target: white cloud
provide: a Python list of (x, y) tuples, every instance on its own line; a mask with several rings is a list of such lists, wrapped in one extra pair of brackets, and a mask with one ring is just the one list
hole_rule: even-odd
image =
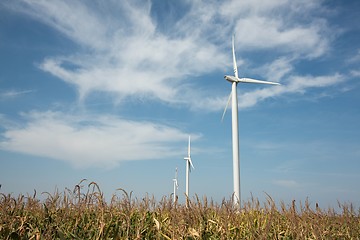
[(176, 147), (176, 143), (181, 141), (185, 143), (189, 135), (176, 128), (164, 125), (147, 122), (136, 122), (110, 116), (103, 116), (93, 119), (93, 116), (65, 115), (59, 112), (49, 112), (33, 112), (24, 116), (28, 119), (28, 123), (24, 127), (13, 126), (5, 131), (2, 135), (2, 140), (0, 144), (0, 148), (4, 150), (17, 152), (66, 161), (77, 167), (85, 167), (92, 166), (109, 167), (124, 161), (158, 159), (163, 159), (181, 155), (181, 152)]
[(350, 72), (351, 76), (356, 77), (360, 77), (360, 71), (358, 70), (353, 70)]
[(18, 97), (22, 95), (27, 94), (34, 92), (36, 91), (34, 90), (8, 90), (6, 91), (1, 91), (0, 94), (0, 99), (10, 99)]
[(311, 12), (320, 12), (321, 6), (311, 1), (299, 1), (277, 0), (264, 3), (261, 1), (232, 1), (228, 4), (224, 4), (221, 10), (223, 15), (232, 17), (235, 22), (235, 31), (237, 35), (238, 48), (243, 51), (265, 49), (270, 49), (292, 54), (299, 57), (318, 57), (324, 54), (329, 47), (329, 38), (328, 27), (322, 19), (317, 19), (311, 16)]
[(237, 23), (236, 32), (239, 36), (238, 41), (241, 49), (277, 49), (281, 52), (289, 52), (297, 55), (311, 57), (318, 57), (324, 54), (328, 47), (328, 39), (324, 38), (321, 34), (322, 25), (300, 26), (290, 27), (286, 27), (283, 19), (279, 20), (260, 16), (254, 16), (248, 18), (239, 20)]
[[(55, 29), (74, 41), (83, 44), (88, 47), (97, 48), (103, 45), (104, 39), (100, 38), (104, 35), (104, 30), (100, 21), (99, 23), (99, 18), (94, 18), (95, 12), (89, 13), (89, 9), (84, 5), (77, 1), (76, 2), (64, 1), (46, 1), (42, 0), (38, 1), (30, 0), (24, 0), (14, 3), (12, 7), (18, 11), (23, 12), (33, 17)], [(94, 31), (94, 30), (96, 30), (96, 35)]]
[(299, 94), (303, 94), (310, 88), (318, 88), (331, 86), (342, 82), (345, 80), (345, 76), (338, 74), (326, 76), (316, 76), (318, 77), (310, 76), (291, 76), (286, 84), (279, 86), (264, 88), (243, 94), (239, 100), (239, 107), (244, 108), (254, 106), (258, 102), (264, 100), (268, 98), (276, 97), (285, 94), (292, 94), (296, 93)]
[[(190, 32), (183, 36), (175, 38), (166, 35), (156, 30), (156, 25), (150, 14), (151, 5), (149, 0), (146, 4), (130, 1), (124, 1), (120, 3), (110, 2), (112, 9), (104, 8), (102, 4), (85, 5), (79, 2), (67, 1), (56, 1), (52, 2), (42, 1), (24, 0), (22, 5), (17, 5), (18, 11), (23, 11), (62, 33), (85, 49), (71, 56), (49, 57), (39, 66), (44, 70), (78, 87), (80, 98), (85, 98), (91, 91), (100, 91), (113, 94), (120, 98), (137, 95), (143, 97), (156, 98), (166, 102), (176, 102), (178, 90), (181, 86), (181, 81), (188, 75), (195, 75), (217, 69), (224, 65), (224, 56), (214, 44), (198, 38)], [(180, 28), (171, 30), (178, 33)], [(194, 33), (198, 30), (192, 25)]]
[(233, 0), (227, 2), (223, 4), (220, 10), (221, 11), (223, 15), (234, 15), (237, 17), (252, 14), (265, 14), (285, 5), (287, 5), (289, 1), (287, 0), (280, 0), (268, 1), (264, 2), (260, 0), (249, 0), (239, 1)]
[[(263, 3), (256, 1), (226, 1), (222, 3), (215, 2), (189, 1), (187, 11), (174, 24), (163, 31), (159, 30), (157, 23), (151, 14), (151, 1), (123, 1), (119, 3), (111, 0), (107, 4), (99, 3), (87, 3), (76, 1), (47, 1), (24, 0), (19, 3), (12, 3), (12, 8), (31, 16), (55, 29), (81, 46), (81, 50), (69, 56), (48, 56), (40, 65), (41, 69), (50, 73), (78, 88), (80, 99), (87, 97), (91, 92), (97, 91), (109, 93), (118, 101), (129, 96), (156, 99), (169, 103), (180, 103), (197, 104), (197, 97), (183, 98), (184, 95), (191, 96), (191, 91), (186, 78), (222, 69), (226, 65), (230, 65), (228, 52), (223, 52), (224, 48), (229, 49), (230, 36), (234, 28), (237, 34), (237, 40), (241, 49), (272, 49), (282, 53), (290, 53), (297, 57), (316, 57), (322, 55), (328, 47), (327, 23), (318, 19), (305, 20), (301, 17), (306, 11), (315, 12), (320, 6), (309, 1), (297, 1), (279, 0)], [(279, 78), (293, 67), (286, 64), (283, 57), (277, 63), (284, 72), (278, 71), (272, 77)]]
[(265, 78), (265, 79), (269, 81), (280, 82), (284, 77), (292, 72), (293, 68), (292, 64), (292, 60), (285, 57), (281, 57), (281, 58), (276, 59), (272, 62), (268, 64), (265, 65), (259, 69), (259, 71), (265, 73), (263, 74)]
[[(61, 58), (55, 59), (51, 58), (44, 61), (40, 67), (65, 81), (78, 86), (81, 99), (92, 91), (100, 91), (115, 94), (119, 97), (138, 96), (159, 99), (165, 102), (176, 102), (181, 87), (180, 80), (188, 75), (198, 75), (202, 71), (216, 68), (215, 65), (222, 66), (218, 61), (222, 59), (220, 53), (218, 59), (210, 63), (209, 60), (215, 58), (217, 50), (213, 46), (205, 45), (201, 47), (197, 47), (193, 42), (185, 40), (168, 40), (164, 38), (148, 39), (135, 39), (119, 52), (123, 53), (115, 57), (116, 64), (110, 63), (101, 56), (95, 56), (92, 58), (100, 58), (92, 63), (85, 62), (83, 57), (77, 58)], [(67, 69), (63, 66), (66, 61), (82, 67), (78, 69)]]

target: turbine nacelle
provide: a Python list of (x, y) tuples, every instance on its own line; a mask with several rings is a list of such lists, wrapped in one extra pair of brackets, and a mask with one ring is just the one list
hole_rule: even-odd
[(227, 81), (232, 82), (239, 82), (240, 80), (241, 79), (237, 78), (234, 76), (225, 75), (224, 77)]

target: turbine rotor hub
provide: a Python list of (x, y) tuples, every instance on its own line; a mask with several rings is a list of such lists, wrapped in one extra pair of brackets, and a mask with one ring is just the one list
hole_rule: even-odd
[(240, 80), (241, 79), (237, 78), (234, 76), (225, 75), (224, 77), (227, 81), (232, 82), (239, 82)]

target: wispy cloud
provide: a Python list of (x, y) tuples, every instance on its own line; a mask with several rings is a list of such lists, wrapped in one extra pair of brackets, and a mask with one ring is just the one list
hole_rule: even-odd
[(32, 93), (36, 91), (34, 90), (9, 90), (5, 91), (1, 91), (0, 94), (0, 99), (10, 99), (18, 97), (22, 95)]
[[(187, 2), (188, 7), (179, 19), (173, 20), (174, 24), (165, 29), (161, 28), (151, 13), (152, 7), (151, 1), (142, 2), (134, 1), (123, 1), (119, 3), (112, 1), (107, 5), (98, 2), (85, 5), (81, 2), (66, 1), (44, 1), (25, 0), (9, 5), (14, 9), (27, 14), (55, 29), (82, 47), (76, 54), (69, 56), (48, 56), (40, 65), (41, 69), (50, 73), (78, 88), (80, 99), (84, 99), (93, 91), (109, 93), (118, 101), (129, 96), (161, 100), (168, 103), (187, 103), (191, 105), (203, 105), (197, 97), (183, 98), (192, 94), (187, 78), (218, 70), (231, 65), (228, 56), (223, 50), (229, 48), (229, 37), (235, 29), (239, 48), (245, 50), (273, 49), (279, 53), (289, 53), (296, 57), (319, 57), (328, 49), (331, 37), (325, 20), (319, 19), (306, 20), (302, 16), (319, 10), (322, 6), (310, 2), (279, 0), (264, 4), (257, 1), (226, 1), (222, 3), (204, 3), (200, 1)], [(272, 68), (283, 68), (272, 75), (276, 79), (293, 67), (286, 63), (283, 57), (273, 62)], [(242, 103), (248, 107), (257, 103)], [(253, 101), (262, 97), (252, 97)], [(216, 102), (218, 97), (209, 101)], [(257, 91), (251, 95), (260, 95)]]
[[(24, 126), (13, 126), (2, 133), (2, 140), (0, 143), (0, 148), (4, 150), (17, 152), (66, 161), (77, 167), (99, 166), (104, 167), (114, 166), (123, 161), (158, 159), (163, 159), (181, 155), (182, 149), (177, 149), (176, 144), (181, 141), (186, 142), (188, 134), (170, 126), (143, 121), (144, 122), (136, 122), (110, 116), (103, 116), (95, 118), (93, 116), (67, 115), (57, 112), (47, 111), (49, 112), (32, 112), (23, 116), (28, 119)], [(198, 136), (193, 135), (194, 139)]]
[(320, 56), (325, 53), (329, 46), (330, 35), (327, 31), (328, 27), (323, 20), (312, 18), (310, 13), (321, 11), (321, 5), (312, 1), (299, 1), (278, 0), (272, 1), (265, 4), (260, 1), (230, 1), (230, 3), (225, 3), (222, 8), (222, 13), (228, 16), (232, 16), (235, 22), (235, 31), (238, 36), (237, 40), (239, 44), (239, 48), (244, 51), (257, 49), (276, 49), (281, 52), (291, 53), (297, 56), (308, 57), (312, 58)]
[(360, 71), (358, 70), (353, 70), (350, 72), (351, 76), (356, 77), (360, 77)]
[(359, 62), (360, 60), (360, 49), (358, 49), (355, 55), (346, 61), (350, 62), (348, 63), (352, 63)]
[[(28, 0), (15, 7), (52, 27), (83, 47), (83, 51), (71, 56), (54, 57), (50, 56), (40, 65), (41, 69), (50, 73), (69, 83), (78, 86), (81, 99), (85, 97), (92, 91), (100, 91), (114, 94), (121, 98), (136, 95), (159, 99), (166, 102), (175, 102), (180, 82), (187, 75), (195, 75), (220, 68), (224, 63), (224, 56), (214, 44), (198, 38), (194, 35), (187, 33), (176, 38), (158, 31), (150, 13), (151, 7), (150, 0), (145, 4), (141, 2), (127, 1), (120, 3), (110, 2), (110, 6), (114, 9), (109, 12), (109, 7), (105, 8), (100, 4), (92, 4), (84, 5), (78, 2), (68, 1), (57, 1), (53, 2)], [(181, 27), (172, 31), (174, 32), (181, 31)], [(64, 65), (71, 65), (75, 67), (69, 68)], [(192, 31), (197, 31), (194, 27)]]
[(303, 94), (309, 89), (313, 88), (317, 88), (328, 87), (342, 82), (347, 78), (340, 74), (334, 74), (336, 75), (312, 77), (314, 76), (291, 76), (288, 83), (283, 85), (269, 88), (264, 88), (243, 94), (243, 95), (239, 101), (239, 106), (242, 108), (252, 107), (258, 102), (266, 99), (275, 97), (286, 94)]

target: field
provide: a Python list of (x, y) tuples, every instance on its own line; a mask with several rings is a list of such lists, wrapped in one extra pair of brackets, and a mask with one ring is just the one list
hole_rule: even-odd
[(240, 210), (234, 207), (231, 202), (225, 200), (221, 203), (216, 203), (209, 201), (204, 197), (200, 199), (197, 197), (190, 201), (188, 208), (184, 204), (176, 203), (166, 197), (157, 202), (153, 197), (146, 196), (141, 199), (133, 199), (132, 194), (119, 188), (111, 200), (106, 201), (98, 185), (94, 182), (84, 185), (83, 180), (72, 190), (66, 188), (63, 192), (45, 193), (46, 199), (41, 201), (35, 196), (15, 196), (0, 194), (0, 239), (360, 239), (360, 221), (359, 210), (355, 210), (351, 204), (339, 204), (342, 210), (340, 214), (331, 209), (311, 209), (307, 202), (297, 205), (295, 201), (289, 204), (281, 203), (277, 206), (269, 195), (266, 203), (260, 203), (256, 198), (244, 204)]

